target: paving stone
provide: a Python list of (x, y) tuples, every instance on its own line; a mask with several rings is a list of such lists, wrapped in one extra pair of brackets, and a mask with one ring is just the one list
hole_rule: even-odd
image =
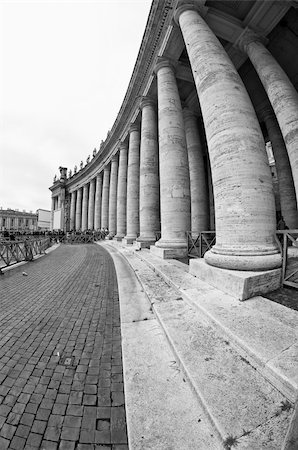
[[(20, 278), (12, 274), (5, 282), (5, 290), (0, 285), (0, 310), (10, 313), (8, 321), (0, 321), (0, 337), (9, 331), (11, 337), (0, 350), (0, 427), (2, 431), (0, 438), (10, 442), (9, 448), (3, 440), (3, 449), (26, 450), (40, 449), (49, 450), (91, 450), (112, 448), (111, 433), (118, 438), (117, 444), (124, 443), (125, 432), (123, 423), (115, 425), (117, 419), (111, 419), (111, 396), (114, 405), (123, 401), (121, 341), (117, 281), (111, 257), (99, 246), (61, 246), (54, 252), (32, 265), (28, 265), (29, 278)], [(65, 365), (62, 358), (73, 358), (70, 366)]]
[[(10, 448), (14, 449), (15, 450), (21, 450), (25, 447), (26, 441), (26, 439), (18, 436), (14, 436), (11, 442), (10, 443)], [(0, 444), (1, 446), (1, 442)]]
[(30, 433), (27, 439), (26, 444), (29, 448), (40, 448), (41, 440), (42, 442), (42, 437), (40, 434)]

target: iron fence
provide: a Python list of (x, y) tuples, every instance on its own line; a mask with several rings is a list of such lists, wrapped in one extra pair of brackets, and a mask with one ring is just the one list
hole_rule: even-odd
[(51, 239), (48, 237), (44, 238), (33, 238), (22, 240), (0, 240), (0, 270), (6, 267), (17, 263), (23, 261), (29, 261), (33, 260), (34, 256), (44, 254), (46, 249), (51, 246)]

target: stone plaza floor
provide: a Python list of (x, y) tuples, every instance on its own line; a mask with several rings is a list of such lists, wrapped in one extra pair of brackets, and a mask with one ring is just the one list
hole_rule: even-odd
[(117, 281), (113, 262), (109, 254), (99, 245), (83, 245), (61, 246), (45, 257), (23, 266), (0, 278), (0, 449), (81, 450), (101, 449), (128, 450), (124, 398), (119, 303)]

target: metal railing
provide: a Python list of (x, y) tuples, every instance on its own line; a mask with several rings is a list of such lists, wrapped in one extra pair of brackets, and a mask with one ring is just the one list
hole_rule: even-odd
[(33, 260), (34, 256), (44, 254), (46, 249), (51, 246), (51, 239), (48, 237), (44, 238), (34, 238), (23, 240), (9, 240), (0, 240), (0, 270), (6, 267), (17, 263), (23, 261), (29, 261)]
[(202, 258), (208, 249), (209, 251), (215, 242), (216, 236), (215, 231), (203, 231), (199, 232), (187, 232), (188, 250), (188, 256), (191, 258)]
[(298, 230), (294, 229), (295, 230), (277, 230), (276, 235), (278, 244), (279, 244), (282, 256), (282, 284), (293, 288), (298, 289), (298, 243), (296, 239), (298, 238)]
[(83, 233), (69, 233), (69, 232), (63, 235), (58, 235), (55, 239), (61, 243), (68, 244), (80, 244), (93, 243), (100, 240), (105, 239), (105, 238), (108, 234), (108, 232), (101, 231), (97, 231), (95, 232), (87, 233), (81, 232)]

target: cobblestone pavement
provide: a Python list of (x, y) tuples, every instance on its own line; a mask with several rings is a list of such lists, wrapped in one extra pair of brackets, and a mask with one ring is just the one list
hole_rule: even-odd
[(69, 246), (63, 244), (56, 250), (43, 258), (28, 264), (8, 277), (1, 277), (0, 284), (0, 450), (10, 449), (79, 450), (104, 449), (128, 450), (124, 401), (119, 304), (116, 275), (111, 256), (97, 244)]

